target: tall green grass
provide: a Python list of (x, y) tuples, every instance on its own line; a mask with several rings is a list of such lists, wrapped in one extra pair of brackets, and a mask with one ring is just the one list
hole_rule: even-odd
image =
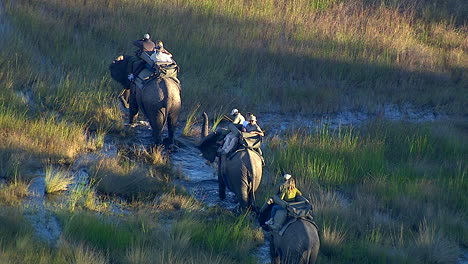
[[(34, 44), (35, 57), (45, 58), (48, 65), (57, 65), (58, 75), (69, 79), (59, 79), (60, 86), (71, 87), (78, 85), (75, 91), (87, 91), (98, 97), (103, 91), (106, 96), (117, 93), (117, 88), (111, 88), (107, 74), (107, 66), (118, 53), (131, 53), (134, 49), (130, 43), (147, 31), (156, 39), (163, 39), (182, 67), (181, 78), (184, 84), (184, 102), (189, 105), (202, 104), (203, 108), (215, 109), (224, 105), (220, 98), (224, 98), (236, 105), (258, 109), (258, 103), (271, 105), (273, 109), (323, 112), (340, 110), (340, 105), (373, 109), (385, 102), (410, 103), (419, 106), (430, 106), (453, 112), (463, 112), (463, 100), (453, 95), (461, 94), (466, 78), (466, 36), (462, 10), (453, 7), (463, 3), (459, 0), (453, 0), (436, 8), (419, 3), (412, 5), (405, 1), (366, 1), (362, 0), (344, 1), (266, 1), (251, 3), (236, 3), (230, 0), (216, 1), (209, 0), (164, 2), (139, 0), (130, 4), (116, 1), (96, 1), (92, 7), (84, 1), (61, 1), (43, 0), (31, 4), (26, 1), (7, 1), (5, 5), (9, 21), (23, 33), (21, 39)], [(57, 91), (62, 104), (68, 101), (70, 96)], [(48, 34), (40, 28), (48, 28), (57, 34)], [(434, 17), (435, 10), (440, 11), (441, 17)], [(92, 103), (78, 106), (97, 105)], [(186, 23), (179, 23), (182, 17)]]
[(257, 246), (263, 242), (263, 235), (261, 231), (253, 227), (252, 222), (249, 218), (249, 213), (246, 213), (236, 218), (225, 214), (213, 218), (208, 221), (200, 221), (189, 216), (184, 218), (175, 225), (174, 230), (174, 234), (187, 234), (190, 238), (190, 243), (196, 248), (200, 247), (208, 250), (216, 254), (224, 254), (243, 263), (249, 263), (254, 262), (251, 252)]
[[(321, 235), (323, 246), (321, 253), (321, 261), (336, 263), (360, 262), (365, 263), (403, 262), (426, 263), (430, 262), (439, 263), (456, 261), (460, 253), (459, 248), (467, 246), (466, 210), (468, 201), (464, 193), (468, 186), (466, 175), (468, 169), (466, 161), (468, 139), (464, 131), (456, 128), (451, 123), (417, 124), (376, 122), (358, 129), (348, 129), (332, 130), (323, 128), (312, 131), (295, 132), (287, 136), (284, 141), (273, 139), (265, 151), (268, 166), (274, 174), (287, 172), (297, 179), (298, 187), (313, 202), (315, 218), (322, 230)], [(262, 183), (264, 193), (273, 193), (275, 182), (270, 179)]]

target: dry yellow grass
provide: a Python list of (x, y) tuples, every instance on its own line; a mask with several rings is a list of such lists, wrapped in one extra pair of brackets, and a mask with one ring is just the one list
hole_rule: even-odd
[(28, 196), (29, 194), (28, 190), (29, 186), (29, 183), (27, 183), (17, 180), (19, 181), (15, 181), (8, 184), (0, 184), (0, 205), (18, 205), (21, 203), (22, 199)]
[(73, 182), (73, 177), (68, 171), (59, 169), (55, 169), (51, 166), (50, 165), (46, 167), (45, 180), (45, 189), (46, 193), (51, 193), (68, 190), (68, 186)]

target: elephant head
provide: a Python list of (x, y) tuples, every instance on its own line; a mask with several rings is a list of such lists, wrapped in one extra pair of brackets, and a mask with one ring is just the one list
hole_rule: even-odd
[[(218, 169), (218, 173), (219, 195), (221, 199), (225, 199), (225, 189), (226, 187), (234, 193), (242, 209), (244, 209), (255, 204), (255, 193), (260, 183), (262, 176), (262, 159), (258, 153), (248, 147), (235, 152), (227, 157), (224, 165), (219, 164)], [(204, 157), (211, 162), (212, 162), (216, 159), (218, 146), (216, 143), (223, 140), (223, 134), (218, 131), (208, 134), (208, 119), (206, 113), (203, 114), (204, 123), (202, 129), (202, 138), (201, 142), (198, 146)]]
[[(310, 220), (303, 218), (294, 219), (290, 218), (287, 220), (294, 220), (285, 225), (287, 229), (283, 230), (272, 230), (270, 233), (270, 255), (272, 260), (271, 263), (279, 264), (282, 263), (294, 263), (313, 264), (315, 263), (319, 252), (320, 242), (317, 226)], [(260, 212), (258, 219), (260, 223), (263, 227), (265, 222), (270, 216), (272, 205), (266, 205), (266, 203)]]
[(179, 114), (181, 109), (181, 90), (179, 81), (172, 78), (149, 78), (137, 86), (128, 80), (128, 75), (136, 70), (138, 73), (144, 66), (145, 62), (134, 56), (123, 55), (116, 58), (109, 67), (111, 77), (122, 85), (125, 89), (130, 90), (129, 100), (129, 123), (133, 123), (135, 115), (140, 111), (145, 115), (151, 125), (154, 143), (158, 144), (162, 143), (161, 138), (161, 133), (163, 128), (167, 123), (168, 133), (168, 137), (165, 142), (169, 144), (174, 144), (174, 136)]
[(127, 59), (128, 55), (120, 55), (115, 59), (109, 67), (109, 70), (112, 78), (116, 81), (120, 83), (124, 88), (129, 89), (131, 83), (128, 78), (129, 73), (127, 71), (127, 67), (129, 60)]

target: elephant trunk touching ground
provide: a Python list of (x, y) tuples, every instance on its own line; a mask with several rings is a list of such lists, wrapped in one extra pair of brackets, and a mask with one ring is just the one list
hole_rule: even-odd
[[(110, 73), (113, 79), (121, 84), (126, 89), (130, 89), (129, 108), (129, 123), (132, 123), (134, 118), (139, 110), (145, 115), (151, 125), (154, 143), (158, 145), (162, 143), (161, 138), (161, 133), (163, 128), (167, 123), (168, 133), (168, 137), (165, 143), (174, 144), (174, 135), (181, 108), (181, 92), (178, 80), (171, 78), (152, 78), (148, 76), (143, 80), (137, 76), (134, 79), (138, 81), (138, 85), (128, 80), (128, 75), (134, 72), (133, 67), (139, 67), (140, 69), (143, 62), (134, 56), (121, 55), (109, 66)], [(147, 70), (146, 72), (152, 73)]]
[[(246, 209), (250, 206), (254, 206), (255, 202), (255, 192), (260, 184), (262, 173), (262, 160), (259, 154), (250, 148), (243, 148), (236, 151), (225, 159), (225, 164), (218, 166), (218, 173), (219, 195), (221, 199), (225, 199), (225, 191), (226, 187), (234, 193), (242, 209)], [(208, 134), (208, 118), (205, 112), (203, 115), (204, 121), (202, 128), (202, 140), (198, 147), (206, 159), (213, 163), (216, 158), (218, 146), (217, 142), (222, 141), (224, 134), (217, 132)]]

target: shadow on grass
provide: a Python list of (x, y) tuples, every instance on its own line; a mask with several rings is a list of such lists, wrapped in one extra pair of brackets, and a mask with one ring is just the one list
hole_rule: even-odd
[[(37, 5), (42, 11), (54, 17), (64, 16), (71, 19), (68, 24), (58, 26), (73, 34), (61, 35), (53, 43), (67, 44), (70, 48), (101, 59), (93, 60), (93, 64), (107, 66), (118, 53), (128, 53), (135, 49), (131, 45), (132, 40), (145, 32), (154, 33), (155, 38), (164, 40), (183, 70), (180, 75), (183, 86), (184, 102), (189, 105), (203, 104), (203, 109), (224, 107), (223, 98), (230, 98), (233, 104), (251, 108), (257, 111), (266, 106), (273, 110), (316, 112), (336, 112), (347, 108), (362, 109), (374, 109), (388, 102), (400, 105), (410, 103), (417, 107), (435, 108), (454, 113), (463, 113), (466, 105), (464, 98), (459, 96), (467, 82), (466, 69), (448, 66), (447, 73), (437, 73), (420, 67), (413, 71), (395, 66), (396, 51), (358, 41), (339, 42), (321, 37), (307, 41), (294, 41), (285, 36), (284, 25), (259, 20), (231, 18), (198, 10), (194, 6), (176, 9), (172, 6), (156, 6), (148, 3), (126, 9), (125, 5), (120, 8), (118, 17), (111, 9), (101, 15), (90, 28), (80, 26), (84, 21), (92, 20), (94, 9), (83, 4), (77, 6), (90, 12), (78, 13), (64, 4), (47, 4)], [(91, 64), (84, 63), (83, 58), (75, 57), (58, 62), (87, 73)], [(286, 48), (279, 44), (281, 38), (285, 38), (285, 45), (304, 46), (320, 56), (288, 53)], [(29, 32), (36, 38), (40, 50), (56, 59), (62, 56), (40, 47), (50, 42), (46, 35), (38, 32)], [(98, 67), (90, 76), (107, 75), (107, 67)], [(363, 51), (369, 58), (377, 58), (375, 63), (363, 61)], [(82, 41), (75, 41), (71, 35), (83, 37)], [(94, 42), (94, 49), (84, 48)], [(113, 20), (116, 26), (111, 26)], [(268, 43), (274, 39), (274, 44)], [(341, 56), (341, 51), (347, 54)]]

